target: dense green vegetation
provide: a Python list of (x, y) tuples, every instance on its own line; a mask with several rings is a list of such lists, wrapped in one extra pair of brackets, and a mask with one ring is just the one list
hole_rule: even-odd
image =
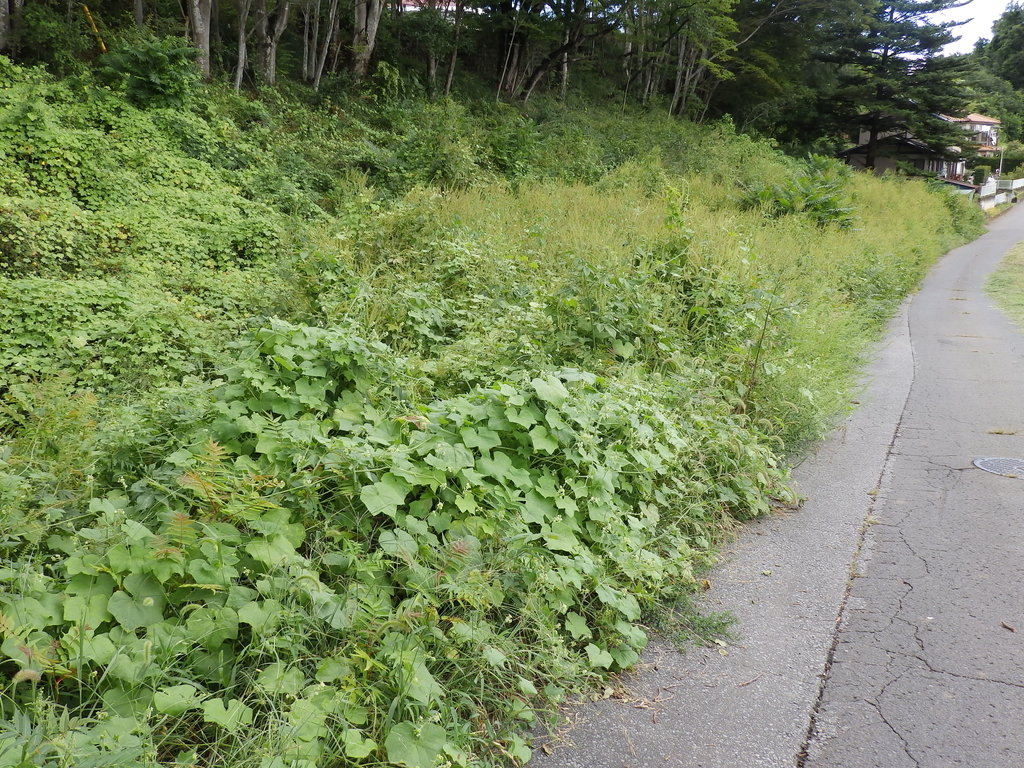
[[(337, 94), (381, 76), (381, 63), (411, 92), (432, 98), (450, 95), (473, 99), (527, 102), (540, 95), (651, 108), (703, 122), (730, 116), (743, 131), (771, 136), (799, 150), (833, 151), (863, 128), (909, 129), (941, 151), (950, 143), (935, 112), (958, 113), (993, 90), (977, 57), (939, 55), (956, 34), (956, 24), (935, 21), (936, 12), (958, 5), (958, 0), (661, 0), (555, 2), (438, 0), (294, 0), (187, 0), (98, 0), (85, 7), (61, 5), (50, 0), (0, 0), (0, 51), (22, 65), (42, 64), (65, 76), (89, 67), (103, 69), (112, 82), (122, 83), (136, 102), (155, 96), (167, 104), (180, 99), (181, 79), (167, 76), (166, 63), (195, 58), (203, 77), (242, 88), (300, 81), (323, 94)], [(996, 77), (1015, 81), (1005, 73), (1016, 61), (1003, 44), (992, 59)], [(1014, 108), (1004, 98), (997, 118)]]
[[(87, 71), (59, 80), (0, 58), (0, 630), (0, 766), (202, 766), (479, 765), (528, 759), (521, 728), (597, 675), (629, 666), (646, 643), (643, 615), (693, 587), (724, 534), (788, 496), (784, 457), (818, 436), (845, 407), (860, 351), (935, 257), (978, 231), (980, 212), (921, 181), (855, 176), (828, 159), (795, 160), (723, 123), (701, 127), (657, 112), (570, 109), (541, 97), (522, 110), (488, 102), (411, 100), (385, 66), (371, 88), (330, 98), (292, 87), (253, 96), (180, 78), (112, 86)], [(184, 74), (169, 44), (161, 68)]]
[(999, 267), (989, 278), (986, 289), (997, 302), (1002, 310), (1018, 325), (1024, 324), (1024, 246), (1019, 245), (1010, 250)]

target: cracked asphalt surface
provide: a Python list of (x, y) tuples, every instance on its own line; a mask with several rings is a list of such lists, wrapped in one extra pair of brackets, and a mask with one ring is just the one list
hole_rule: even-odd
[(883, 490), (867, 533), (814, 724), (805, 767), (1021, 766), (1024, 762), (1024, 480), (986, 473), (972, 466), (975, 458), (1024, 456), (1024, 340), (981, 291), (985, 278), (1008, 248), (1024, 237), (1024, 210), (1017, 209), (996, 220), (987, 236), (951, 253), (932, 271), (909, 307), (909, 329), (915, 375), (885, 471)]
[(608, 698), (573, 708), (553, 737), (536, 739), (533, 766), (540, 768), (647, 768), (651, 766), (718, 768), (919, 768), (1024, 766), (1024, 480), (982, 472), (971, 463), (983, 457), (1024, 457), (1024, 339), (981, 291), (984, 281), (1009, 248), (1024, 238), (1024, 205), (996, 219), (985, 236), (945, 256), (892, 323), (869, 368), (858, 410), (793, 473), (806, 500), (801, 511), (752, 523), (724, 555), (706, 599), (708, 610), (729, 610), (738, 618), (740, 639), (726, 648), (698, 648), (684, 654), (653, 642), (636, 671), (621, 679)]

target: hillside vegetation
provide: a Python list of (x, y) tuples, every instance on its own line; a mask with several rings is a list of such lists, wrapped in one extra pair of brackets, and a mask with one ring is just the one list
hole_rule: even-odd
[(59, 81), (0, 59), (0, 665), (0, 766), (470, 766), (525, 762), (530, 750), (519, 730), (601, 674), (631, 666), (646, 642), (643, 618), (693, 587), (725, 534), (788, 496), (785, 458), (819, 436), (846, 407), (860, 351), (936, 257), (979, 231), (981, 213), (925, 182), (851, 175), (828, 159), (793, 160), (723, 123), (702, 127), (653, 114), (616, 110), (572, 111), (537, 97), (526, 112), (486, 102), (407, 102), (386, 75), (361, 96), (334, 100), (288, 89), (253, 98), (212, 87), (175, 106), (128, 97), (83, 75)]

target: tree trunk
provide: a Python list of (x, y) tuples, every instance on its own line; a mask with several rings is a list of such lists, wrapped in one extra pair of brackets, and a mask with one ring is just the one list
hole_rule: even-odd
[[(568, 49), (562, 53), (561, 68), (561, 78), (560, 101), (564, 103), (566, 99), (567, 93), (569, 62), (569, 56)], [(568, 32), (564, 39), (563, 43), (568, 44)]]
[[(303, 81), (310, 82), (313, 78), (313, 63), (317, 58), (317, 49), (319, 32), (320, 10), (320, 0), (315, 0), (316, 4), (315, 13), (313, 9), (313, 3), (308, 1), (300, 5), (303, 17), (303, 47), (301, 76)], [(315, 17), (311, 25), (311, 15)]]
[(362, 82), (368, 74), (369, 66), (375, 47), (376, 37), (383, 5), (383, 0), (355, 0), (354, 7), (354, 14), (355, 26), (353, 40), (353, 76), (356, 83)]
[(686, 51), (685, 37), (680, 37), (676, 66), (676, 72), (673, 93), (668, 112), (670, 116), (675, 115), (681, 99), (684, 70), (685, 51)]
[(691, 50), (684, 80), (682, 94), (682, 101), (680, 105), (680, 115), (686, 115), (690, 106), (690, 102), (696, 91), (697, 84), (705, 69), (704, 65), (698, 63), (707, 55), (707, 47), (703, 47), (700, 53), (691, 46)]
[[(143, 30), (145, 27), (145, 15), (144, 0), (134, 0), (134, 21), (136, 26), (139, 30)], [(7, 0), (0, 0), (0, 5), (4, 4)], [(2, 49), (2, 45), (0, 45), (0, 49)]]
[(248, 36), (247, 21), (252, 4), (252, 0), (235, 0), (238, 17), (237, 54), (237, 61), (234, 85), (235, 90), (239, 91), (248, 62), (248, 53), (247, 40)]
[(437, 98), (437, 77), (438, 61), (437, 56), (432, 53), (427, 53), (426, 72), (428, 87), (428, 96), (431, 101)]
[(267, 11), (267, 0), (256, 0), (256, 22), (254, 31), (257, 47), (257, 74), (262, 83), (269, 86), (276, 85), (276, 55), (277, 47), (281, 37), (287, 26), (290, 4), (290, 0), (279, 0), (273, 11)]
[(588, 39), (595, 39), (605, 33), (601, 31), (586, 36), (580, 26), (565, 32), (563, 44), (545, 56), (534, 69), (526, 80), (519, 95), (520, 100), (526, 102), (545, 74), (552, 70), (557, 62), (563, 61), (565, 57), (574, 52)]
[(453, 46), (445, 83), (444, 94), (446, 96), (450, 95), (457, 59), (461, 28), (461, 24), (465, 2), (464, 0), (457, 0), (455, 8)]
[(209, 81), (211, 77), (210, 42), (210, 35), (212, 4), (212, 0), (189, 0), (189, 24), (192, 43), (200, 52), (197, 62), (202, 73), (204, 80)]
[(0, 0), (0, 52), (4, 52), (8, 49), (11, 27), (11, 8), (9, 0)]
[(329, 8), (326, 32), (316, 63), (313, 82), (314, 91), (318, 91), (330, 46), (335, 33), (335, 29), (337, 22), (338, 0), (332, 0)]

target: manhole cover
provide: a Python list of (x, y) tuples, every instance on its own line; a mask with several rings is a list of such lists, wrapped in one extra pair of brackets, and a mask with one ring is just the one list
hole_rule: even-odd
[(975, 466), (985, 471), (1009, 477), (1018, 477), (1024, 479), (1024, 459), (1012, 458), (983, 458), (978, 459), (973, 462)]

